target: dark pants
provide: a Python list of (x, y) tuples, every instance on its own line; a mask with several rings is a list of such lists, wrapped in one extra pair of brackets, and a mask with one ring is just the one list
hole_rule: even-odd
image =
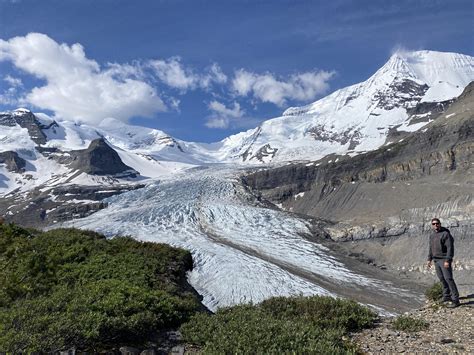
[(434, 259), (436, 273), (439, 279), (442, 284), (443, 290), (443, 299), (446, 300), (450, 299), (455, 302), (459, 302), (459, 295), (457, 287), (454, 281), (451, 263), (448, 268), (444, 268), (444, 259)]

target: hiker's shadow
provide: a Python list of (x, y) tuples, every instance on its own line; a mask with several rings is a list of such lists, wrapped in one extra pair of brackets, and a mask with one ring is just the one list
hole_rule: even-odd
[(474, 305), (474, 294), (470, 294), (462, 297), (459, 297), (460, 301), (462, 301), (462, 305), (470, 305), (470, 306)]

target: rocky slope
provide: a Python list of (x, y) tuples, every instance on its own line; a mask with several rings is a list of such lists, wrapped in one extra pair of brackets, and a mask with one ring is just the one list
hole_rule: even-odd
[(249, 187), (258, 191), (262, 197), (287, 210), (329, 220), (326, 230), (328, 236), (337, 241), (351, 241), (346, 245), (349, 253), (365, 255), (380, 264), (403, 271), (412, 270), (422, 271), (426, 255), (426, 239), (430, 229), (429, 221), (434, 216), (438, 216), (453, 233), (457, 245), (455, 268), (465, 275), (465, 282), (469, 284), (468, 275), (474, 267), (471, 256), (474, 251), (472, 242), (473, 214), (473, 204), (474, 124), (474, 83), (471, 83), (464, 91), (438, 118), (423, 129), (393, 143), (389, 142), (377, 150), (358, 156), (331, 156), (312, 163), (292, 164), (279, 168), (260, 171), (247, 176), (243, 179)]
[(472, 339), (474, 332), (474, 318), (473, 295), (468, 295), (461, 300), (462, 306), (455, 309), (451, 309), (428, 303), (422, 308), (404, 315), (427, 322), (428, 329), (416, 332), (397, 331), (392, 325), (393, 319), (384, 319), (374, 327), (353, 335), (352, 339), (360, 348), (366, 354), (395, 353), (451, 353), (472, 354), (474, 350)]

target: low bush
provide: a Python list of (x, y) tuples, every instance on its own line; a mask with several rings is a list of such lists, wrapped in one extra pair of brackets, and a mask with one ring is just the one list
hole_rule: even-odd
[(425, 295), (428, 300), (436, 302), (440, 301), (440, 298), (441, 300), (443, 294), (442, 285), (440, 282), (436, 282), (438, 283), (435, 283), (425, 291)]
[(429, 327), (429, 323), (421, 319), (417, 319), (409, 316), (405, 316), (404, 315), (397, 317), (392, 323), (392, 327), (396, 330), (408, 332), (416, 332), (427, 329)]
[(161, 329), (179, 326), (201, 307), (196, 296), (183, 288), (186, 270), (192, 268), (192, 260), (189, 252), (160, 244), (139, 242), (129, 238), (121, 237), (108, 240), (98, 233), (71, 229), (61, 229), (44, 232), (27, 230), (11, 225), (0, 225), (0, 352), (53, 352), (72, 347), (83, 350), (97, 351), (122, 344), (140, 345)]
[(352, 301), (336, 299), (328, 297), (315, 296), (309, 297), (272, 298), (257, 305), (242, 305), (218, 310), (215, 315), (197, 314), (180, 328), (185, 341), (202, 347), (203, 353), (301, 353), (344, 354), (357, 352), (356, 346), (343, 339), (347, 333), (371, 326), (376, 318), (376, 314), (368, 309)]

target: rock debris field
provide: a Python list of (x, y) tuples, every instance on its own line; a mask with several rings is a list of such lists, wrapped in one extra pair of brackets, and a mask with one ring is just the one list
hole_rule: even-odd
[(414, 318), (426, 321), (429, 325), (426, 330), (411, 333), (395, 330), (392, 325), (393, 318), (384, 319), (374, 328), (353, 335), (353, 341), (358, 344), (363, 353), (368, 354), (391, 353), (443, 353), (474, 354), (474, 294), (461, 298), (461, 307), (451, 309), (437, 304), (427, 303), (423, 308), (404, 314)]

